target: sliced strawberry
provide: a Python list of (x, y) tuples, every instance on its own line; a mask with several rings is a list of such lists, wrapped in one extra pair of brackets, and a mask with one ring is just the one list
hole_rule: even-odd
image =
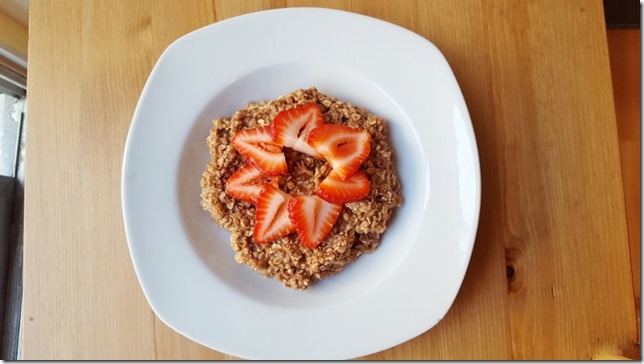
[(247, 162), (230, 176), (225, 185), (226, 192), (232, 196), (252, 204), (256, 204), (258, 196), (265, 184), (270, 183), (269, 179), (251, 163)]
[(289, 217), (294, 224), (299, 238), (303, 246), (310, 248), (316, 248), (326, 237), (333, 227), (342, 209), (342, 205), (329, 203), (316, 196), (293, 196), (288, 205), (288, 211)]
[(272, 126), (264, 126), (241, 130), (236, 133), (233, 138), (233, 146), (249, 161), (263, 173), (268, 176), (274, 176), (287, 172), (287, 166), (285, 157), (281, 147), (273, 143), (271, 135)]
[(258, 197), (255, 213), (255, 222), (253, 234), (254, 240), (259, 244), (263, 244), (272, 242), (289, 234), (295, 232), (295, 226), (289, 217), (288, 208), (288, 204), (292, 197), (288, 194), (272, 184), (266, 184), (262, 189)]
[(308, 142), (319, 154), (323, 156), (336, 172), (339, 179), (346, 180), (356, 171), (368, 156), (371, 150), (371, 137), (369, 133), (363, 129), (334, 124), (326, 124), (312, 130), (308, 138)]
[(346, 180), (341, 180), (338, 175), (336, 170), (332, 170), (330, 174), (321, 182), (315, 192), (316, 195), (329, 202), (336, 204), (342, 204), (361, 200), (368, 196), (370, 189), (370, 182), (365, 173), (361, 171), (357, 171)]
[(311, 146), (308, 145), (307, 140), (310, 132), (315, 128), (324, 124), (322, 113), (318, 105), (314, 103), (309, 103), (302, 106), (282, 111), (276, 115), (272, 122), (273, 129), (272, 134), (274, 143), (283, 146), (292, 148), (296, 150), (316, 157), (320, 157)]

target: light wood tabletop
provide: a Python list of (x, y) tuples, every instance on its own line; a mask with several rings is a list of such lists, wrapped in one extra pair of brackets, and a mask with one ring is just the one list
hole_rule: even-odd
[(163, 50), (176, 39), (196, 29), (233, 16), (266, 9), (293, 6), (311, 6), (343, 9), (389, 21), (419, 34), (437, 45), (451, 65), (468, 105), (479, 149), (482, 184), (480, 221), (470, 265), (455, 302), (444, 319), (431, 330), (396, 347), (365, 357), (369, 359), (582, 359), (616, 356), (639, 358), (639, 342), (631, 270), (617, 130), (602, 0), (487, 1), (359, 0), (324, 1), (266, 0), (233, 1), (213, 0), (30, 1), (28, 101), (24, 233), (24, 283), (21, 334), (23, 359), (230, 359), (234, 358), (190, 341), (163, 324), (148, 305), (135, 275), (125, 236), (120, 195), (124, 145), (135, 107), (146, 79)]

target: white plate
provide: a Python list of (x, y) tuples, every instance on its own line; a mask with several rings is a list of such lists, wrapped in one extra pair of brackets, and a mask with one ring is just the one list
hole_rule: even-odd
[[(281, 359), (325, 359), (352, 358), (383, 350), (408, 340), (428, 330), (444, 317), (458, 292), (470, 259), (478, 221), (480, 201), (480, 175), (476, 143), (466, 105), (451, 69), (439, 50), (425, 39), (405, 29), (377, 19), (341, 11), (312, 8), (291, 8), (253, 13), (212, 24), (180, 38), (168, 47), (152, 70), (136, 109), (126, 144), (122, 180), (122, 203), (127, 237), (134, 266), (147, 300), (159, 318), (173, 329), (195, 341), (219, 351), (246, 358)], [(230, 115), (250, 101), (273, 99), (296, 89), (316, 86), (320, 91), (361, 106), (387, 120), (403, 191), (404, 204), (395, 214), (378, 250), (360, 258), (339, 274), (318, 283), (306, 291), (294, 291), (235, 262), (228, 233), (217, 226), (200, 206), (200, 177), (210, 157), (205, 142), (213, 118)]]

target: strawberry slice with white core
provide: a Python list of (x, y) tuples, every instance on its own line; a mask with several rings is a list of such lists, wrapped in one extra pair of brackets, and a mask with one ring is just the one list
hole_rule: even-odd
[(289, 217), (288, 208), (288, 203), (293, 197), (272, 184), (266, 184), (262, 189), (258, 197), (255, 213), (255, 222), (253, 236), (256, 243), (261, 244), (269, 243), (281, 238), (291, 233), (295, 232), (295, 226)]
[(265, 184), (269, 183), (268, 178), (252, 164), (248, 162), (230, 176), (225, 185), (225, 189), (228, 194), (234, 197), (255, 205), (258, 197)]
[(295, 224), (296, 231), (302, 245), (308, 248), (316, 248), (326, 237), (333, 227), (342, 209), (342, 205), (330, 203), (316, 196), (293, 196), (288, 205), (288, 213), (291, 220)]
[(357, 171), (346, 180), (341, 180), (337, 174), (336, 170), (332, 170), (328, 176), (321, 182), (315, 192), (316, 195), (331, 203), (338, 204), (342, 204), (361, 200), (368, 196), (370, 189), (370, 182), (365, 173), (361, 171)]
[(308, 134), (315, 128), (324, 124), (322, 113), (318, 105), (314, 103), (309, 103), (302, 106), (282, 111), (277, 114), (273, 120), (272, 128), (273, 143), (283, 146), (292, 148), (297, 151), (308, 154), (315, 157), (321, 157), (315, 151), (307, 142)]
[(308, 138), (308, 142), (311, 147), (326, 159), (341, 180), (347, 180), (361, 165), (369, 155), (371, 148), (371, 137), (369, 133), (363, 129), (334, 124), (326, 124), (312, 130)]
[(258, 127), (240, 130), (234, 136), (232, 141), (235, 148), (240, 153), (251, 163), (264, 174), (268, 176), (274, 176), (286, 173), (288, 169), (284, 153), (282, 151), (282, 147), (273, 143), (271, 134), (272, 126)]

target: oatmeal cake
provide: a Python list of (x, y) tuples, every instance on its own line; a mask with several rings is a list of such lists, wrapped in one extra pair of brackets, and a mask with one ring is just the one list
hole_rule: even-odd
[[(237, 263), (246, 265), (265, 276), (274, 278), (295, 289), (305, 289), (315, 282), (338, 272), (362, 254), (374, 251), (380, 243), (380, 239), (394, 210), (402, 203), (399, 184), (392, 157), (393, 151), (388, 141), (385, 121), (361, 108), (328, 96), (313, 88), (298, 90), (269, 102), (256, 102), (250, 103), (230, 117), (216, 119), (207, 139), (207, 144), (212, 157), (202, 177), (202, 205), (211, 215), (214, 221), (231, 233), (231, 243)], [(325, 124), (336, 124), (365, 130), (371, 138), (369, 154), (356, 172), (366, 176), (370, 187), (365, 197), (358, 201), (343, 203), (336, 221), (328, 234), (316, 248), (310, 248), (303, 245), (297, 234), (292, 233), (266, 244), (258, 244), (254, 238), (256, 208), (252, 201), (245, 201), (227, 194), (226, 183), (233, 174), (247, 165), (246, 158), (236, 150), (233, 144), (233, 137), (241, 130), (271, 125), (278, 112), (315, 103), (320, 110)], [(290, 148), (282, 148), (289, 172), (270, 178), (270, 184), (292, 196), (309, 196), (314, 194), (321, 183), (333, 169), (326, 160)]]

